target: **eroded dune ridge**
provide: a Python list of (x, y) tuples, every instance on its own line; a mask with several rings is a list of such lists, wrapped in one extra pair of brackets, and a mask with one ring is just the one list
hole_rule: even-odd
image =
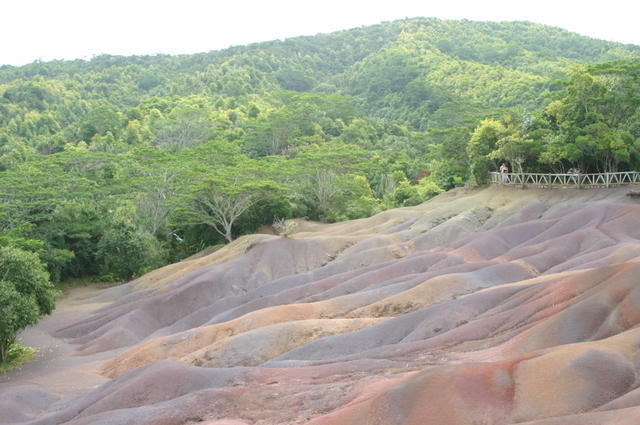
[(627, 189), (546, 191), (494, 188), (453, 190), (416, 207), (388, 211), (367, 219), (329, 225), (301, 222), (292, 238), (267, 235), (249, 235), (212, 254), (166, 267), (127, 284), (70, 300), (77, 310), (57, 312), (40, 326), (68, 350), (68, 360), (50, 359), (54, 373), (43, 372), (35, 379), (28, 366), (0, 385), (0, 424), (228, 424), (481, 425), (514, 424), (545, 425), (640, 424), (640, 203), (625, 196)]

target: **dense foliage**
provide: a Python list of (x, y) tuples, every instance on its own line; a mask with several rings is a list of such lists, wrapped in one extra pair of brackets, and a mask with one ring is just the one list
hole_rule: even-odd
[(505, 160), (521, 166), (562, 168), (571, 164), (595, 170), (634, 166), (638, 161), (638, 62), (633, 60), (569, 69), (577, 65), (640, 57), (640, 48), (583, 37), (554, 28), (524, 22), (496, 23), (410, 19), (330, 34), (268, 42), (195, 55), (139, 57), (98, 56), (90, 61), (58, 61), (0, 68), (0, 246), (13, 246), (39, 255), (54, 281), (88, 275), (124, 280), (282, 218), (302, 216), (327, 222), (362, 217), (390, 207), (414, 205), (439, 192), (470, 181), (482, 181), (488, 169)]

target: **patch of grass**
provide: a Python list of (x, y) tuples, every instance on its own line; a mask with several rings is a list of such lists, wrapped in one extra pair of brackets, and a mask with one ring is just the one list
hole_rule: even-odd
[(90, 277), (78, 278), (74, 278), (66, 280), (65, 281), (56, 283), (56, 288), (64, 292), (74, 288), (82, 287), (97, 284), (103, 285), (106, 287), (114, 286), (119, 284), (123, 282), (110, 281), (112, 280), (107, 281), (101, 276), (88, 276)]
[(7, 362), (0, 362), (0, 374), (4, 374), (30, 361), (35, 355), (37, 351), (30, 347), (25, 347), (18, 344), (13, 344), (9, 349), (9, 354)]

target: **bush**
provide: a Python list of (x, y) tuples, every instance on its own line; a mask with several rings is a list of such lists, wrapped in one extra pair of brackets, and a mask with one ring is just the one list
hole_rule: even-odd
[(287, 220), (284, 218), (276, 218), (272, 225), (273, 229), (281, 236), (286, 237), (290, 236), (295, 230), (297, 226), (296, 222), (291, 220)]
[(131, 225), (124, 223), (118, 223), (105, 231), (98, 243), (96, 257), (100, 259), (99, 272), (103, 275), (108, 275), (123, 280), (137, 276), (165, 264), (167, 259), (166, 249), (161, 244), (153, 235), (137, 229)]
[(33, 358), (36, 353), (35, 349), (29, 347), (25, 347), (18, 344), (14, 344), (9, 348), (8, 353), (7, 360), (0, 364), (0, 374), (2, 374), (12, 370), (28, 362)]
[(438, 185), (426, 178), (421, 180), (418, 184), (412, 185), (406, 180), (399, 184), (394, 193), (394, 198), (398, 206), (412, 206), (417, 205), (435, 196), (443, 191)]

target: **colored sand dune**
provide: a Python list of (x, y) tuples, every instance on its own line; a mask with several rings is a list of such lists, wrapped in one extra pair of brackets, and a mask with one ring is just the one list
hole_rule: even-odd
[(101, 290), (78, 290), (62, 301), (57, 312), (23, 335), (24, 341), (42, 348), (36, 361), (0, 379), (0, 424), (187, 424), (248, 425), (287, 424), (482, 425), (515, 424), (543, 425), (640, 424), (640, 202), (625, 196), (627, 189), (538, 191), (496, 187), (485, 189), (458, 189), (415, 207), (388, 211), (370, 218), (328, 225), (301, 221), (291, 238), (268, 235), (247, 235), (215, 253), (162, 268), (125, 285)]

